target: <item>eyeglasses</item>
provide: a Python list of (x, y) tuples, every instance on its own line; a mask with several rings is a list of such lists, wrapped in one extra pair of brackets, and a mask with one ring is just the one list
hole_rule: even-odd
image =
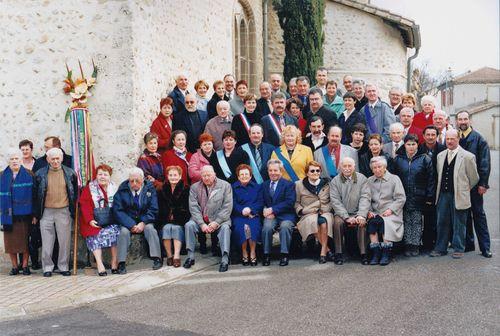
[(194, 104), (197, 102), (193, 101), (185, 101), (186, 104)]
[(310, 168), (309, 173), (321, 173), (321, 169), (311, 169)]

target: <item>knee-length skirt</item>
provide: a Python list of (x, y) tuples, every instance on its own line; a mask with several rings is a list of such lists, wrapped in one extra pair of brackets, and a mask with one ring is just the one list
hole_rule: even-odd
[(98, 249), (112, 247), (117, 245), (118, 236), (120, 232), (118, 225), (110, 225), (101, 229), (97, 235), (87, 237), (86, 242), (87, 246), (90, 251), (94, 251)]
[(4, 241), (5, 253), (22, 253), (28, 250), (28, 239), (30, 230), (31, 220), (31, 216), (14, 216), (13, 219), (12, 231), (3, 231), (4, 237)]
[[(240, 246), (247, 240), (249, 239), (255, 242), (261, 241), (261, 233), (262, 229), (261, 218), (259, 217), (250, 218), (241, 216), (236, 216), (232, 218), (233, 222), (233, 234), (235, 238), (238, 242)], [(245, 227), (249, 228), (246, 231)]]

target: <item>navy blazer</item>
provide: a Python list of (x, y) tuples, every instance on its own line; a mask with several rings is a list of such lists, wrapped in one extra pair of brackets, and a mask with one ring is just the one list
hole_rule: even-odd
[(344, 113), (342, 113), (338, 119), (339, 126), (342, 130), (342, 138), (341, 143), (348, 145), (352, 142), (352, 129), (356, 123), (360, 123), (366, 126), (366, 122), (365, 117), (359, 110), (354, 110), (346, 121)]
[(276, 218), (279, 222), (286, 220), (294, 221), (295, 223), (296, 218), (294, 205), (296, 200), (295, 184), (294, 183), (283, 178), (279, 178), (275, 191), (274, 195), (275, 196), (271, 197), (270, 192), (270, 180), (264, 181), (262, 185), (264, 198), (264, 206), (268, 208), (272, 208), (274, 214)]
[(262, 98), (260, 98), (255, 102), (257, 103), (256, 112), (259, 112), (261, 116), (264, 116), (269, 114), (272, 112), (270, 108), (269, 107), (267, 100)]
[[(280, 146), (280, 136), (276, 132), (274, 128), (270, 119), (272, 117), (279, 118), (274, 112), (270, 114), (263, 116), (261, 120), (261, 124), (263, 128), (264, 132), (264, 136), (263, 141), (272, 145), (276, 147)], [(298, 122), (296, 118), (286, 113), (283, 114), (286, 125), (293, 125), (298, 127)]]
[(133, 196), (129, 186), (129, 181), (125, 180), (119, 187), (114, 197), (112, 209), (113, 214), (119, 225), (128, 228), (129, 230), (135, 225), (142, 221), (145, 224), (152, 224), (156, 223), (157, 217), (159, 212), (157, 194), (154, 185), (149, 181), (145, 180), (141, 191), (139, 195), (139, 209), (134, 205)]
[[(186, 140), (186, 146), (189, 152), (195, 153), (200, 146), (198, 138), (203, 132), (205, 128), (206, 124), (208, 120), (208, 111), (197, 110), (196, 112), (188, 112), (184, 110), (175, 115), (173, 119), (173, 130), (181, 130), (185, 131), (187, 135)], [(199, 118), (199, 124), (195, 125), (191, 122), (188, 113), (197, 113)]]
[[(175, 86), (173, 90), (167, 95), (173, 99), (173, 113), (181, 112), (184, 108), (185, 102), (185, 97), (177, 86)], [(188, 91), (185, 92), (188, 93)]]
[[(260, 146), (260, 151), (262, 163), (262, 168), (260, 169), (260, 173), (263, 179), (264, 180), (270, 179), (269, 178), (267, 168), (267, 163), (271, 157), (272, 153), (275, 149), (276, 147), (264, 142), (262, 142)], [(253, 157), (255, 160), (255, 146), (250, 142), (248, 144), (251, 152), (252, 152)]]

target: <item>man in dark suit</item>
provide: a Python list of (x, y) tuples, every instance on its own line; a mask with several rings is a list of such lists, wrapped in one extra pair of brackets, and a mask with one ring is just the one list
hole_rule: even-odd
[(471, 198), (471, 208), (467, 220), (466, 252), (475, 250), (474, 242), (473, 222), (479, 245), (482, 255), (487, 258), (491, 258), (492, 254), (490, 250), (490, 237), (488, 229), (487, 220), (483, 205), (483, 196), (487, 191), (489, 187), (488, 182), (491, 169), (491, 162), (489, 146), (486, 141), (476, 130), (472, 129), (468, 111), (461, 111), (456, 115), (457, 127), (459, 128), (460, 142), (460, 146), (466, 150), (474, 154), (476, 159), (477, 170), (480, 178), (478, 184), (472, 189), (470, 194)]
[(279, 230), (281, 253), (280, 266), (287, 266), (289, 262), (289, 252), (293, 229), (296, 219), (294, 206), (296, 198), (295, 187), (294, 183), (282, 178), (282, 173), (283, 165), (281, 161), (272, 159), (268, 161), (267, 166), (270, 180), (263, 182), (264, 206), (263, 214), (264, 218), (262, 232), (262, 237), (264, 253), (263, 266), (270, 266), (270, 255), (272, 244), (273, 231)]
[(308, 121), (308, 130), (312, 116), (320, 116), (323, 121), (325, 130), (329, 130), (331, 126), (338, 125), (337, 117), (335, 112), (324, 105), (322, 94), (320, 89), (311, 89), (309, 93), (310, 112), (303, 117)]
[(306, 136), (302, 142), (303, 145), (310, 147), (313, 153), (316, 149), (328, 145), (328, 139), (324, 131), (324, 122), (320, 116), (315, 115), (311, 119), (309, 124), (310, 134)]
[[(61, 146), (61, 142), (59, 138), (55, 136), (47, 136), (44, 141), (44, 146), (45, 152), (52, 148), (57, 148), (61, 149), (63, 153), (63, 159), (62, 164), (69, 168), (73, 168), (72, 156), (65, 153)], [(40, 169), (46, 167), (48, 164), (46, 153), (45, 155), (35, 160), (32, 170), (34, 174)]]
[(281, 74), (276, 73), (274, 73), (270, 75), (270, 81), (271, 85), (272, 93), (273, 94), (280, 92), (284, 93), (287, 99), (291, 98), (290, 97), (289, 93), (281, 87), (283, 83)]
[(186, 144), (187, 150), (193, 153), (199, 148), (199, 143), (198, 138), (205, 128), (207, 121), (207, 111), (202, 111), (197, 109), (197, 100), (193, 94), (186, 95), (185, 104), (183, 110), (174, 115), (173, 124), (173, 130), (181, 130), (185, 131), (187, 135), (186, 140)]
[(257, 111), (263, 116), (270, 114), (272, 111), (272, 104), (271, 100), (272, 94), (271, 87), (269, 83), (264, 81), (259, 85), (259, 89), (261, 97), (257, 100), (257, 104), (256, 111)]
[[(446, 149), (447, 147), (437, 142), (437, 139), (439, 131), (435, 126), (429, 125), (424, 129), (423, 133), (424, 143), (420, 144), (419, 152), (425, 153), (431, 157), (435, 180), (434, 186), (437, 182), (436, 158), (439, 153)], [(424, 204), (423, 217), (424, 215), (424, 226), (422, 238), (422, 244), (423, 242), (422, 250), (426, 251), (430, 251), (434, 248), (436, 239), (436, 210), (435, 201), (430, 205)]]
[(293, 125), (298, 127), (298, 122), (296, 118), (285, 113), (286, 101), (286, 96), (282, 93), (278, 93), (272, 96), (273, 113), (263, 116), (261, 120), (261, 123), (264, 130), (264, 142), (268, 143), (276, 147), (281, 146), (281, 132), (284, 127), (288, 125)]
[(259, 124), (253, 124), (250, 128), (250, 135), (249, 133), (250, 142), (241, 146), (242, 149), (248, 154), (253, 172), (254, 178), (256, 182), (260, 184), (269, 178), (267, 170), (267, 163), (271, 157), (272, 153), (275, 148), (275, 146), (262, 142), (263, 138), (263, 127)]
[(188, 93), (189, 95), (188, 86), (189, 83), (187, 77), (183, 74), (181, 74), (176, 77), (176, 85), (172, 91), (167, 95), (172, 98), (174, 103), (173, 106), (173, 111), (174, 115), (177, 113), (182, 111), (185, 104), (185, 97)]
[(306, 76), (301, 76), (297, 77), (296, 82), (298, 92), (298, 96), (297, 96), (301, 101), (303, 103), (303, 107), (302, 112), (304, 117), (304, 119), (309, 112), (310, 112), (309, 99), (308, 95), (310, 88), (310, 82), (308, 77)]

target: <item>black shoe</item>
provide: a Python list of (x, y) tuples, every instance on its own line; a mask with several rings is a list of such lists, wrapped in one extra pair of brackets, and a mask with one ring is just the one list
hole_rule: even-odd
[(249, 266), (250, 262), (249, 261), (249, 257), (242, 257), (242, 266)]
[(228, 263), (222, 262), (221, 263), (219, 268), (219, 272), (226, 272), (228, 269)]
[(279, 265), (280, 266), (286, 266), (290, 263), (289, 262), (288, 254), (283, 254), (280, 260)]
[(380, 262), (379, 261), (380, 266), (385, 266), (389, 264), (390, 262), (390, 248), (385, 246), (383, 247), (382, 248)]
[(37, 262), (33, 263), (32, 261), (32, 264), (31, 269), (36, 270), (42, 269), (41, 268), (41, 267), (40, 263)]
[(334, 253), (332, 251), (328, 251), (326, 255), (326, 257), (327, 261), (331, 262), (334, 261)]
[(251, 258), (250, 261), (250, 266), (257, 266), (257, 258)]
[(319, 259), (319, 264), (323, 264), (327, 263), (327, 257), (325, 256), (320, 256)]
[(464, 252), (467, 253), (465, 252), (470, 252), (475, 250), (475, 246), (473, 245), (468, 245), (470, 246), (466, 246)]
[(207, 248), (206, 243), (200, 243), (200, 254), (207, 254)]
[(154, 270), (158, 270), (163, 267), (163, 262), (161, 258), (154, 258), (154, 260), (152, 268)]
[(184, 263), (183, 266), (183, 267), (187, 269), (191, 268), (191, 266), (195, 265), (195, 260), (190, 258), (187, 258)]
[(270, 260), (270, 255), (268, 254), (264, 254), (263, 259), (262, 265), (265, 266), (270, 266), (271, 258)]
[(43, 277), (51, 277), (52, 276), (52, 272), (48, 271), (49, 272), (45, 272), (43, 273)]
[(118, 269), (111, 269), (111, 274), (116, 275), (116, 274), (120, 274)]
[(125, 262), (119, 262), (118, 266), (118, 270), (119, 274), (123, 275), (126, 274), (127, 274), (126, 266)]
[(23, 275), (31, 275), (31, 271), (30, 271), (29, 267), (25, 267), (21, 270), (23, 271)]
[(362, 254), (361, 257), (361, 264), (363, 265), (367, 265), (369, 264), (369, 260), (367, 254)]
[(334, 263), (337, 265), (343, 265), (344, 262), (342, 253), (335, 253), (334, 258)]
[(486, 258), (492, 258), (493, 255), (492, 254), (490, 250), (486, 250), (482, 252), (481, 255)]
[(59, 273), (63, 276), (71, 276), (71, 272), (69, 271), (62, 271)]
[(98, 272), (98, 276), (102, 277), (103, 276), (107, 276), (107, 272), (105, 271), (101, 272)]
[(9, 275), (14, 276), (14, 275), (18, 275), (19, 273), (19, 269), (15, 267), (13, 267), (9, 273)]

